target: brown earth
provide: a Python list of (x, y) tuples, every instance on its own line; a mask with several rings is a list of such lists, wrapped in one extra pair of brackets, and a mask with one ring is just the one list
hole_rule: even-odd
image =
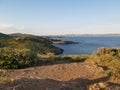
[(0, 84), (0, 90), (120, 90), (120, 84), (116, 84), (109, 81), (109, 77), (107, 77), (102, 73), (103, 71), (103, 69), (94, 65), (90, 65), (83, 62), (84, 63), (74, 63), (64, 64), (60, 64), (45, 66), (41, 66), (29, 68), (17, 70), (2, 70), (1, 69), (0, 74), (4, 76), (1, 76), (1, 80), (4, 78), (6, 78), (7, 82), (3, 83)]

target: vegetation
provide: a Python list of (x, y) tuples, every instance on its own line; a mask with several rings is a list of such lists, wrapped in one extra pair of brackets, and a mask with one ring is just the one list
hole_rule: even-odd
[(120, 80), (120, 48), (102, 48), (98, 49), (98, 51), (92, 54), (89, 60), (86, 61), (93, 64), (94, 64), (98, 66), (103, 67), (104, 71), (105, 71), (105, 73), (113, 79), (118, 79), (119, 78)]
[(37, 63), (37, 58), (36, 53), (31, 52), (29, 49), (19, 49), (6, 47), (5, 48), (1, 48), (0, 51), (0, 68), (5, 69), (14, 69), (21, 68), (33, 65)]
[[(50, 53), (59, 54), (63, 52), (63, 50), (54, 46), (50, 44), (50, 40), (46, 38), (36, 36), (28, 35), (22, 35), (20, 36), (10, 36), (10, 38), (1, 38), (0, 41), (0, 68), (5, 69), (13, 69), (22, 68), (30, 66), (36, 65), (39, 60), (37, 55), (40, 54), (45, 54)], [(4, 35), (3, 33), (2, 35)], [(6, 36), (8, 36), (7, 34)]]
[(0, 48), (6, 47), (15, 48), (20, 48), (18, 49), (23, 48), (27, 48), (35, 52), (37, 52), (43, 54), (50, 52), (52, 53), (59, 54), (63, 52), (63, 50), (54, 46), (49, 43), (49, 39), (42, 38), (28, 37), (18, 37), (16, 38), (4, 39), (0, 39)]
[(41, 55), (39, 54), (38, 56), (41, 61), (42, 59), (43, 64), (50, 63), (48, 64), (57, 63), (64, 63), (77, 62), (83, 62), (89, 58), (90, 56), (85, 54), (81, 55), (68, 55), (62, 56), (54, 55), (53, 53), (49, 53), (45, 55)]

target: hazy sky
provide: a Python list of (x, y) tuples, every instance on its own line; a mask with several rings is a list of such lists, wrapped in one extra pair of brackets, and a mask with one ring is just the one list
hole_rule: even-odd
[(111, 33), (120, 33), (120, 0), (0, 0), (0, 32), (5, 33), (17, 33), (17, 32), (34, 34), (43, 35), (47, 35), (66, 34), (85, 34)]

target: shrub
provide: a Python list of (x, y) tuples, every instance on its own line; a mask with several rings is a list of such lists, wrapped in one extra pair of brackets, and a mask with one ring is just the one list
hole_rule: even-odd
[(109, 75), (112, 79), (114, 77), (115, 78), (119, 78), (120, 80), (120, 48), (99, 48), (101, 49), (97, 49), (99, 50), (97, 51), (91, 55), (90, 59), (86, 61), (89, 63), (94, 64), (95, 64), (99, 66), (106, 67), (109, 69), (105, 71), (108, 72), (109, 70), (108, 77)]
[(37, 58), (36, 53), (31, 52), (29, 49), (24, 49), (26, 48), (21, 49), (11, 48), (6, 47), (4, 48), (0, 48), (0, 68), (7, 69), (15, 69), (24, 67), (29, 66), (36, 64), (38, 59)]
[(84, 54), (80, 55), (68, 55), (63, 58), (69, 60), (72, 62), (83, 62), (89, 58), (91, 56)]

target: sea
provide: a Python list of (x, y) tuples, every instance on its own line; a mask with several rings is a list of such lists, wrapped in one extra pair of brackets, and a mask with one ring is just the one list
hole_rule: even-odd
[(103, 47), (118, 47), (116, 48), (120, 47), (120, 36), (79, 36), (77, 37), (71, 37), (57, 38), (58, 39), (63, 40), (67, 40), (72, 41), (79, 42), (79, 44), (64, 44), (54, 45), (56, 46), (63, 49), (64, 50), (63, 54), (60, 55), (66, 55), (81, 54), (91, 54), (97, 50), (98, 48)]

